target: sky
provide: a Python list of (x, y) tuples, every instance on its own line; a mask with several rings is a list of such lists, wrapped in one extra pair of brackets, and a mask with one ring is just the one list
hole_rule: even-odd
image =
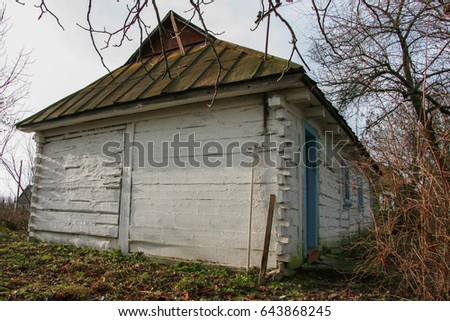
[[(87, 0), (46, 0), (47, 7), (59, 18), (64, 30), (59, 27), (55, 19), (49, 13), (38, 19), (41, 11), (33, 5), (41, 1), (33, 0), (21, 0), (26, 5), (22, 5), (13, 0), (2, 1), (6, 7), (6, 14), (10, 28), (6, 38), (6, 56), (10, 59), (14, 58), (21, 49), (29, 52), (32, 63), (28, 65), (26, 72), (30, 83), (29, 95), (23, 100), (21, 108), (24, 112), (22, 119), (35, 113), (66, 96), (84, 87), (107, 73), (92, 45), (89, 34), (78, 25), (86, 26)], [(266, 26), (265, 21), (254, 33), (250, 29), (255, 26), (256, 15), (260, 9), (261, 0), (217, 0), (204, 7), (204, 19), (209, 29), (216, 33), (221, 33), (218, 38), (264, 52)], [(308, 14), (309, 1), (296, 0), (293, 4), (283, 4), (279, 10), (293, 26), (299, 40), (300, 51), (305, 57), (308, 49), (307, 35), (313, 32), (313, 23)], [(131, 0), (96, 0), (92, 9), (92, 20), (95, 27), (113, 29), (121, 24), (126, 13), (126, 5), (134, 2)], [(288, 59), (291, 50), (289, 33), (283, 24), (275, 19), (271, 19), (269, 42), (269, 54)], [(114, 47), (102, 50), (106, 65), (112, 70), (124, 64), (140, 44), (136, 31), (132, 40), (125, 43), (120, 47)], [(188, 0), (165, 0), (156, 2), (162, 18), (169, 10), (173, 10), (188, 19), (192, 13), (186, 11), (191, 8)], [(18, 133), (13, 143), (17, 161), (23, 159), (27, 164), (27, 156), (24, 151), (30, 136)], [(0, 196), (14, 195), (17, 187), (9, 178), (4, 170), (0, 167)], [(145, 18), (152, 30), (156, 25), (156, 17), (150, 6), (145, 14)], [(200, 25), (199, 20), (193, 19), (195, 24)], [(301, 62), (295, 57), (294, 62)]]

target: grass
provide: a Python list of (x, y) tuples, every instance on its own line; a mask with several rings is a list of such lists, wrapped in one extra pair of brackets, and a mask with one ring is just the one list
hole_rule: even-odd
[(155, 261), (141, 253), (135, 253), (129, 256), (124, 256), (118, 251), (98, 251), (90, 249), (46, 243), (27, 242), (25, 232), (13, 231), (0, 225), (0, 300), (380, 300), (393, 298), (374, 282), (369, 280), (349, 281), (348, 276), (329, 270), (298, 271), (295, 276), (279, 281), (270, 281), (264, 286), (257, 286), (257, 271), (246, 272), (242, 271), (233, 271), (223, 267), (206, 266), (198, 262), (163, 263)]

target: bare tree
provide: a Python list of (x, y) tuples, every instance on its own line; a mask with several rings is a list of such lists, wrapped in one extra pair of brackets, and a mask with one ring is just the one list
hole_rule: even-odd
[(317, 74), (321, 83), (339, 108), (344, 111), (363, 113), (367, 122), (363, 138), (373, 156), (383, 167), (385, 176), (373, 180), (373, 186), (389, 200), (379, 209), (371, 236), (364, 244), (367, 248), (365, 266), (371, 271), (377, 271), (399, 284), (399, 293), (424, 299), (449, 299), (449, 278), (450, 204), (450, 100), (450, 18), (447, 6), (439, 1), (428, 1), (344, 0), (338, 2), (312, 0), (321, 35), (314, 39), (311, 58), (321, 67)]
[(426, 129), (425, 133), (427, 142), (442, 166), (448, 166), (439, 155), (440, 149), (438, 127), (441, 121), (447, 122), (450, 115), (450, 17), (445, 6), (438, 1), (389, 1), (343, 0), (338, 3), (328, 0), (322, 1), (312, 0), (322, 36), (315, 38), (311, 57), (321, 67), (317, 74), (321, 83), (341, 110), (357, 109), (366, 114), (370, 120), (369, 127), (378, 124), (385, 117), (399, 108), (407, 106), (413, 110), (417, 121)]
[[(0, 162), (10, 177), (17, 183), (19, 182), (19, 169), (18, 164), (14, 156), (16, 148), (9, 143), (14, 140), (15, 128), (15, 124), (22, 116), (20, 108), (20, 102), (28, 93), (29, 84), (25, 72), (29, 57), (28, 52), (20, 51), (15, 58), (9, 59), (5, 52), (6, 44), (5, 39), (8, 29), (7, 20), (5, 14), (5, 7), (0, 9)], [(23, 191), (26, 185), (20, 185), (20, 190)]]

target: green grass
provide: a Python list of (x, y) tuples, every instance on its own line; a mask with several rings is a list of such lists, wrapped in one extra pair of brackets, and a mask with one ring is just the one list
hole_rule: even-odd
[(124, 256), (118, 251), (98, 251), (90, 249), (46, 243), (27, 242), (25, 233), (13, 231), (0, 226), (0, 300), (334, 300), (354, 300), (389, 299), (385, 291), (375, 289), (376, 285), (366, 280), (362, 282), (351, 282), (344, 276), (332, 271), (299, 271), (295, 276), (279, 281), (270, 281), (264, 286), (257, 286), (257, 271), (246, 272), (242, 271), (233, 271), (223, 267), (206, 265), (196, 262), (160, 263), (140, 253)]

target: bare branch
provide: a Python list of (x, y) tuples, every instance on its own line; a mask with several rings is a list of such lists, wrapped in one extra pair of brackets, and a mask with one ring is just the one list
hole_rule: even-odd
[(170, 73), (169, 65), (167, 55), (163, 38), (164, 30), (161, 21), (159, 13), (159, 11), (156, 4), (156, 0), (152, 0), (152, 4), (157, 18), (158, 27), (159, 31), (160, 44), (161, 44), (163, 58), (165, 63), (166, 68), (165, 69), (165, 73), (167, 73), (169, 77), (169, 78), (173, 79)]
[[(16, 132), (15, 123), (21, 116), (19, 102), (28, 94), (29, 84), (25, 74), (25, 71), (28, 63), (29, 55), (22, 50), (13, 61), (6, 58), (0, 62), (0, 164), (6, 171), (11, 179), (18, 183), (18, 172), (14, 160), (14, 153), (18, 146), (12, 145), (13, 137)], [(0, 11), (0, 48), (4, 48), (5, 37), (8, 30), (5, 17), (5, 6)], [(23, 190), (22, 186), (19, 187)]]
[(289, 69), (291, 60), (292, 60), (294, 53), (296, 53), (301, 60), (305, 67), (309, 70), (311, 70), (310, 69), (306, 62), (303, 58), (298, 49), (297, 44), (297, 38), (293, 29), (289, 22), (278, 12), (277, 7), (279, 6), (274, 5), (272, 0), (269, 0), (270, 5), (271, 3), (271, 8), (275, 14), (276, 17), (282, 21), (289, 31), (291, 35), (292, 39), (291, 40), (292, 49), (290, 57), (288, 61), (285, 69), (283, 73)]
[[(62, 30), (65, 30), (59, 19), (47, 6), (45, 0), (41, 0), (40, 4), (39, 5), (35, 5), (35, 7), (40, 9), (40, 14), (38, 18), (39, 21), (44, 15), (48, 13), (49, 14), (54, 18), (59, 26)], [(17, 2), (23, 5), (25, 4), (18, 1), (15, 2)]]
[(88, 30), (90, 35), (91, 41), (92, 44), (100, 59), (103, 66), (110, 74), (111, 76), (111, 71), (107, 66), (105, 63), (103, 55), (101, 54), (99, 49), (97, 46), (94, 36), (95, 29), (93, 28), (91, 20), (92, 0), (88, 0), (88, 8), (86, 16), (86, 18), (89, 28)]
[(211, 49), (218, 65), (218, 69), (214, 86), (214, 92), (210, 104), (208, 104), (208, 107), (212, 107), (213, 104), (218, 93), (218, 87), (222, 72), (225, 69), (220, 61), (219, 56), (212, 40), (209, 34), (208, 29), (203, 18), (203, 15), (200, 8), (200, 3), (207, 4), (212, 3), (212, 1), (206, 3), (202, 1), (197, 0), (196, 2), (193, 0), (189, 0), (194, 10), (198, 15), (205, 33), (205, 38)]

